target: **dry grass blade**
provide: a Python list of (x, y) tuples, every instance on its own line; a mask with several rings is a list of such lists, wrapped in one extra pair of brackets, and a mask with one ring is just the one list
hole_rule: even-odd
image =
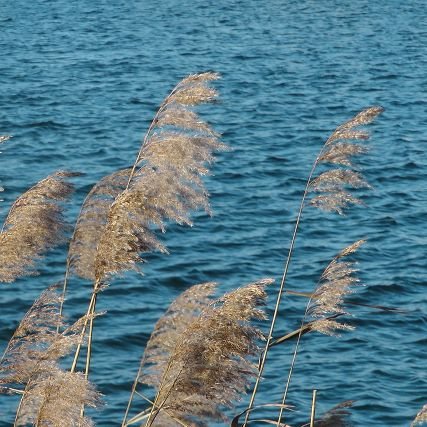
[(155, 407), (146, 425), (163, 425), (157, 422), (157, 415), (165, 411), (184, 422), (191, 421), (191, 425), (202, 426), (209, 419), (222, 419), (220, 408), (224, 406), (230, 406), (245, 393), (250, 378), (256, 376), (256, 366), (250, 360), (258, 351), (257, 340), (263, 337), (260, 331), (249, 323), (254, 319), (265, 319), (264, 313), (261, 309), (265, 302), (266, 294), (264, 288), (273, 281), (266, 279), (238, 289), (225, 295), (205, 308), (197, 319), (190, 324), (180, 337), (164, 372), (155, 401)]
[(416, 417), (411, 424), (411, 427), (421, 424), (427, 423), (427, 404), (425, 404), (421, 410), (418, 413)]
[(91, 427), (95, 425), (89, 418), (81, 415), (81, 406), (86, 406), (97, 407), (100, 403), (100, 395), (81, 373), (75, 373), (65, 372), (54, 366), (49, 373), (33, 382), (27, 389), (18, 415), (16, 420), (15, 425), (27, 425), (30, 423), (36, 427), (48, 426), (55, 427)]
[(110, 208), (115, 198), (125, 189), (128, 179), (130, 173), (130, 169), (123, 169), (106, 176), (96, 183), (87, 196), (83, 204), (78, 218), (76, 224), (69, 248), (67, 263), (73, 272), (80, 277), (91, 280), (95, 280), (94, 271), (94, 262), (97, 246), (107, 222), (108, 214)]
[(214, 160), (212, 152), (227, 148), (218, 139), (214, 131), (189, 108), (213, 100), (217, 95), (215, 90), (209, 87), (207, 83), (219, 77), (214, 73), (203, 73), (189, 76), (179, 83), (161, 105), (144, 139), (129, 178), (127, 189), (117, 197), (109, 212), (108, 221), (99, 244), (95, 264), (95, 276), (97, 282), (104, 281), (109, 275), (131, 269), (137, 269), (137, 263), (143, 261), (138, 254), (157, 250), (165, 252), (165, 248), (154, 233), (153, 228), (165, 229), (165, 221), (170, 220), (178, 223), (191, 225), (190, 212), (201, 208), (209, 211), (207, 194), (201, 178), (209, 172), (208, 165)]
[(65, 180), (77, 174), (67, 172), (56, 172), (38, 183), (18, 198), (14, 203), (7, 216), (0, 234), (0, 245), (2, 249), (0, 253), (0, 282), (13, 282), (17, 277), (27, 274), (34, 274), (34, 264), (36, 259), (40, 257), (43, 252), (62, 241), (67, 227), (63, 219), (61, 203), (72, 193), (72, 185)]
[(57, 286), (52, 286), (42, 293), (25, 315), (11, 338), (0, 363), (0, 384), (26, 384), (36, 376), (50, 371), (52, 365), (71, 351), (78, 341), (83, 319), (68, 327), (61, 333), (57, 333), (57, 325), (62, 323), (59, 314), (59, 307), (61, 299), (57, 292)]

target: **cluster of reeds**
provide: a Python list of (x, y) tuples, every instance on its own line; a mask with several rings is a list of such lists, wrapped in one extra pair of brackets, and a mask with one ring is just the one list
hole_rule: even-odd
[[(309, 206), (340, 214), (352, 204), (363, 204), (352, 190), (370, 186), (353, 166), (353, 158), (367, 152), (362, 142), (370, 137), (364, 128), (382, 112), (381, 107), (369, 107), (337, 128), (325, 142), (314, 162), (303, 193), (268, 332), (263, 334), (258, 325), (267, 320), (263, 308), (266, 304), (267, 288), (274, 293), (273, 279), (261, 279), (220, 296), (215, 296), (216, 284), (208, 283), (191, 286), (173, 302), (156, 324), (143, 354), (121, 426), (207, 426), (209, 422), (220, 422), (235, 427), (266, 423), (289, 427), (287, 398), (300, 342), (305, 334), (312, 331), (333, 335), (339, 330), (351, 330), (351, 326), (338, 320), (346, 313), (345, 298), (358, 283), (353, 255), (365, 241), (360, 240), (348, 245), (329, 262), (310, 294), (286, 289), (286, 280), (303, 211)], [(217, 93), (209, 84), (219, 76), (214, 73), (203, 73), (188, 76), (178, 83), (161, 104), (150, 125), (131, 168), (113, 172), (96, 183), (85, 199), (72, 234), (62, 284), (51, 286), (36, 300), (15, 331), (0, 361), (0, 392), (22, 395), (13, 425), (54, 426), (90, 426), (94, 423), (85, 413), (85, 408), (99, 406), (103, 400), (89, 378), (97, 297), (113, 281), (115, 275), (132, 269), (139, 270), (143, 254), (154, 251), (167, 252), (166, 246), (160, 241), (158, 231), (165, 232), (167, 222), (191, 225), (191, 213), (199, 208), (209, 212), (208, 195), (203, 182), (216, 151), (226, 149), (219, 136), (195, 111), (195, 106), (216, 100)], [(36, 184), (14, 202), (0, 232), (0, 282), (12, 282), (24, 275), (35, 273), (35, 264), (45, 251), (62, 241), (69, 227), (62, 217), (63, 202), (72, 192), (71, 178), (77, 174), (61, 171), (53, 174)], [(255, 403), (270, 349), (292, 338), (297, 338), (293, 357), (280, 402)], [(74, 276), (91, 281), (93, 286), (86, 313), (75, 323), (67, 326), (62, 315), (68, 281)], [(308, 299), (299, 329), (281, 337), (273, 334), (284, 292)], [(307, 426), (328, 427), (349, 425), (351, 401), (342, 402), (319, 418), (315, 413), (316, 394), (313, 393), (312, 413), (307, 415)], [(226, 412), (252, 388), (252, 393), (246, 410), (229, 420)], [(255, 418), (259, 408), (278, 410), (276, 417)], [(414, 425), (426, 420), (425, 407), (414, 420)], [(71, 355), (71, 366), (66, 367), (64, 361)], [(9, 138), (1, 135), (0, 143)]]

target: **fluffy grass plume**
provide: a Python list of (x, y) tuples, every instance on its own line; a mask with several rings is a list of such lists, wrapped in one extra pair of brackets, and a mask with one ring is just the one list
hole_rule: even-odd
[(131, 269), (136, 269), (136, 264), (141, 261), (140, 253), (158, 250), (167, 251), (153, 231), (153, 226), (165, 231), (165, 220), (191, 225), (190, 211), (201, 208), (208, 210), (208, 198), (201, 177), (209, 172), (207, 165), (213, 161), (213, 151), (225, 148), (209, 125), (201, 120), (191, 108), (203, 103), (213, 101), (217, 95), (216, 91), (209, 86), (210, 82), (218, 78), (216, 73), (204, 73), (188, 76), (179, 83), (162, 103), (145, 136), (133, 168), (129, 177), (127, 189), (116, 198), (108, 214), (108, 221), (99, 243), (95, 261), (95, 277), (97, 282), (104, 281), (109, 275)]
[(256, 366), (250, 359), (258, 353), (257, 341), (263, 337), (260, 331), (249, 322), (255, 319), (265, 319), (264, 312), (259, 308), (265, 304), (266, 294), (264, 288), (273, 281), (266, 279), (248, 285), (226, 294), (206, 307), (201, 313), (185, 330), (176, 341), (175, 348), (171, 351), (169, 360), (161, 380), (151, 413), (146, 425), (162, 426), (169, 417), (169, 425), (180, 425), (175, 419), (193, 426), (204, 426), (208, 420), (223, 419), (221, 408), (225, 406), (232, 406), (234, 401), (241, 399), (249, 384), (250, 379), (256, 375)]
[(333, 335), (337, 329), (354, 329), (348, 325), (339, 323), (335, 320), (325, 317), (328, 315), (345, 312), (342, 306), (346, 295), (352, 292), (352, 286), (359, 284), (359, 279), (354, 275), (357, 271), (355, 268), (355, 262), (345, 259), (350, 255), (357, 251), (365, 242), (364, 240), (359, 240), (345, 248), (336, 255), (323, 272), (316, 288), (308, 304), (307, 313), (318, 320), (311, 323), (312, 329), (322, 333)]
[(94, 261), (99, 240), (104, 230), (107, 221), (109, 209), (117, 196), (125, 189), (130, 173), (131, 169), (123, 169), (103, 177), (99, 182), (95, 184), (85, 199), (78, 217), (70, 244), (67, 260), (67, 264), (77, 276), (90, 280), (95, 280), (94, 269)]
[(65, 180), (75, 175), (74, 173), (60, 171), (53, 174), (39, 182), (18, 198), (12, 206), (4, 222), (0, 235), (0, 282), (11, 282), (23, 275), (35, 273), (34, 269), (35, 261), (49, 248), (57, 244), (63, 240), (66, 227), (62, 213), (61, 203), (72, 193), (72, 185)]
[[(84, 421), (80, 414), (82, 404), (93, 406), (100, 399), (91, 384), (79, 374), (68, 373), (63, 371), (59, 365), (59, 360), (71, 352), (80, 340), (80, 333), (83, 323), (83, 319), (68, 327), (61, 333), (57, 332), (58, 325), (63, 326), (59, 313), (59, 307), (61, 299), (56, 290), (56, 286), (52, 286), (42, 293), (23, 318), (13, 335), (0, 362), (0, 379), (1, 391), (6, 392), (21, 390), (22, 398), (16, 414), (15, 425), (26, 425), (30, 422), (37, 426), (75, 426)], [(9, 386), (20, 385), (25, 389), (13, 389)], [(82, 426), (91, 425), (88, 418)]]

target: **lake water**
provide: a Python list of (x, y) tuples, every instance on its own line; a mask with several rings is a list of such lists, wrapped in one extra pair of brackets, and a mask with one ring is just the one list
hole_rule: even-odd
[[(96, 322), (92, 379), (105, 396), (106, 406), (92, 415), (99, 426), (117, 426), (121, 421), (142, 350), (154, 323), (170, 301), (188, 286), (205, 281), (218, 281), (224, 291), (264, 277), (280, 278), (305, 178), (322, 142), (335, 127), (368, 105), (383, 105), (385, 112), (371, 128), (370, 152), (358, 163), (374, 189), (360, 193), (367, 207), (355, 207), (342, 217), (306, 209), (289, 276), (289, 288), (310, 291), (326, 263), (337, 251), (361, 237), (369, 240), (358, 256), (363, 287), (350, 298), (355, 302), (396, 306), (408, 311), (404, 314), (386, 313), (355, 307), (346, 321), (357, 328), (335, 339), (314, 334), (305, 336), (288, 398), (298, 411), (286, 421), (296, 426), (304, 422), (309, 414), (312, 388), (318, 389), (318, 413), (344, 400), (355, 400), (352, 418), (356, 426), (407, 426), (427, 399), (426, 277), (427, 139), (427, 10), (422, 0), (396, 1), (339, 0), (287, 2), (277, 0), (155, 1), (19, 0), (0, 2), (0, 131), (15, 137), (1, 148), (2, 215), (19, 194), (52, 171), (63, 168), (87, 173), (75, 180), (77, 190), (66, 214), (73, 221), (86, 194), (99, 177), (132, 163), (141, 138), (163, 97), (186, 74), (208, 70), (220, 71), (222, 78), (216, 85), (221, 93), (220, 103), (203, 108), (202, 116), (212, 124), (233, 151), (220, 154), (207, 181), (214, 217), (196, 213), (193, 229), (171, 225), (163, 238), (171, 255), (147, 254), (143, 277), (127, 275), (114, 281), (99, 299), (99, 309), (109, 312)], [(40, 265), (41, 275), (1, 287), (0, 345), (3, 349), (21, 317), (41, 290), (62, 278), (66, 246), (55, 249)], [(272, 349), (257, 403), (279, 401), (293, 348), (289, 344)], [(86, 310), (91, 284), (76, 279), (71, 282), (65, 312), (73, 319)], [(296, 328), (304, 308), (301, 298), (284, 299), (276, 334)], [(3, 395), (0, 401), (0, 426), (11, 426), (17, 400)], [(270, 316), (276, 287), (269, 288), (269, 312)]]

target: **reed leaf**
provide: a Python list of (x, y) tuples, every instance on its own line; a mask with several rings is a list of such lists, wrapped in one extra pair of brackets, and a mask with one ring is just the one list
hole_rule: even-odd
[(153, 407), (152, 413), (146, 425), (162, 425), (157, 418), (159, 414), (170, 414), (190, 425), (203, 426), (208, 420), (223, 419), (221, 407), (232, 406), (234, 401), (240, 399), (248, 386), (250, 378), (256, 376), (256, 365), (249, 360), (258, 353), (257, 340), (263, 337), (260, 331), (249, 323), (252, 319), (266, 319), (261, 307), (265, 302), (266, 294), (264, 288), (273, 281), (264, 279), (233, 291), (216, 300), (203, 310), (198, 318), (191, 323), (181, 335), (170, 357), (162, 378)]
[(216, 287), (216, 283), (206, 283), (193, 286), (186, 290), (173, 301), (163, 316), (158, 320), (150, 337), (146, 345), (139, 369), (134, 382), (127, 408), (122, 425), (126, 425), (127, 417), (130, 409), (132, 405), (134, 396), (139, 382), (155, 388), (156, 392), (167, 366), (171, 353), (176, 346), (178, 340), (189, 325), (197, 318), (200, 313), (209, 303)]
[(34, 269), (35, 261), (48, 249), (64, 240), (64, 233), (67, 227), (63, 217), (61, 203), (73, 192), (73, 186), (65, 180), (77, 174), (61, 171), (53, 174), (39, 182), (16, 200), (10, 210), (3, 225), (0, 235), (0, 282), (11, 282), (20, 276), (36, 273)]

